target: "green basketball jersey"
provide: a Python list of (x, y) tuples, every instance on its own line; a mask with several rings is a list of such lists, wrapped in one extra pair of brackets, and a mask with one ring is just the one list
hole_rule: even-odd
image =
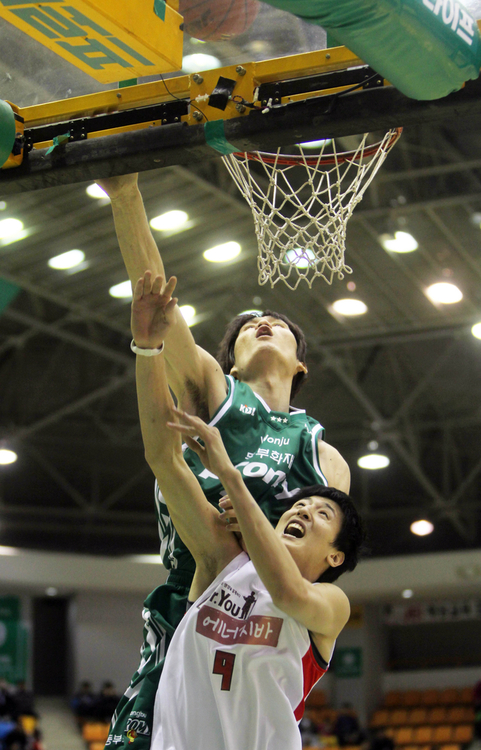
[[(317, 443), (325, 431), (317, 421), (307, 416), (305, 411), (292, 408), (289, 413), (272, 411), (261, 397), (256, 394), (249, 386), (227, 375), (228, 394), (210, 422), (220, 430), (227, 452), (232, 462), (241, 472), (247, 487), (271, 523), (275, 525), (281, 516), (292, 504), (292, 495), (300, 488), (315, 484), (329, 484), (319, 466)], [(177, 568), (194, 571), (195, 566), (192, 557), (173, 528), (164, 500), (156, 483), (155, 494), (163, 563), (167, 569)], [(208, 500), (216, 506), (225, 492), (218, 478), (206, 469), (195, 452), (184, 446), (184, 458), (198, 480)]]

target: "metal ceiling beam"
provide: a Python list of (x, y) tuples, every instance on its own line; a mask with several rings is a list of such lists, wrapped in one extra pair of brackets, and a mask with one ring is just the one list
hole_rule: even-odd
[(88, 500), (73, 486), (43, 454), (31, 445), (25, 442), (23, 448), (36, 462), (74, 502), (78, 506), (86, 510), (90, 504)]
[(84, 408), (94, 402), (107, 396), (128, 384), (135, 381), (135, 367), (131, 368), (124, 375), (112, 378), (108, 384), (67, 405), (47, 416), (29, 425), (15, 429), (5, 433), (2, 437), (7, 440), (21, 440), (39, 431)]
[(481, 169), (481, 159), (463, 159), (461, 153), (458, 162), (444, 164), (420, 168), (414, 168), (401, 171), (390, 172), (386, 170), (382, 170), (376, 177), (376, 183), (380, 184), (383, 183), (396, 182), (404, 180), (415, 180), (425, 177), (438, 176), (477, 169)]

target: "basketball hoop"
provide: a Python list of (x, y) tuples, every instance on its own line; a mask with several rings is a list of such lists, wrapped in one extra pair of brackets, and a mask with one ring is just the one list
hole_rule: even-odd
[[(346, 225), (354, 210), (393, 146), (401, 136), (402, 127), (388, 131), (382, 140), (372, 145), (367, 144), (368, 134), (364, 134), (358, 147), (354, 151), (338, 152), (334, 140), (328, 139), (322, 142), (319, 153), (314, 156), (307, 155), (303, 146), (299, 144), (300, 155), (291, 155), (259, 152), (235, 153), (224, 156), (223, 161), (252, 210), (258, 243), (258, 268), (260, 286), (270, 282), (272, 288), (281, 279), (290, 289), (296, 289), (302, 278), (311, 286), (316, 277), (322, 276), (329, 285), (336, 275), (339, 280), (352, 271), (345, 263)], [(252, 165), (261, 165), (262, 171), (253, 169)]]

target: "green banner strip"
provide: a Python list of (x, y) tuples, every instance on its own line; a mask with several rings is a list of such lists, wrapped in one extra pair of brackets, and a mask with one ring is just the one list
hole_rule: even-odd
[(47, 150), (46, 155), (48, 155), (57, 147), (63, 143), (67, 142), (69, 139), (70, 135), (70, 131), (66, 132), (68, 133), (62, 135), (56, 136), (53, 137), (53, 145)]
[(154, 13), (163, 21), (165, 21), (166, 8), (166, 4), (165, 0), (154, 0)]
[(205, 123), (204, 128), (206, 143), (219, 152), (224, 155), (232, 153), (239, 152), (239, 148), (234, 146), (227, 141), (224, 132), (224, 120), (217, 120), (215, 121), (210, 121)]
[(12, 151), (14, 145), (16, 132), (14, 112), (8, 103), (0, 100), (0, 168), (6, 162)]
[[(3, 279), (0, 278), (0, 314), (4, 311), (20, 292), (20, 287)], [(1, 600), (3, 603), (7, 601), (7, 597), (3, 597)]]

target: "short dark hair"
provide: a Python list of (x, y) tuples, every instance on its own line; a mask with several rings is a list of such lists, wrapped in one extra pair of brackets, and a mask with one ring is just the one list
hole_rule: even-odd
[(361, 556), (366, 553), (366, 533), (362, 518), (357, 510), (351, 497), (340, 490), (322, 485), (313, 485), (308, 487), (301, 488), (292, 498), (292, 505), (304, 498), (316, 496), (328, 498), (337, 504), (342, 512), (342, 524), (337, 536), (333, 543), (334, 547), (345, 554), (345, 558), (342, 564), (336, 567), (329, 566), (327, 570), (322, 573), (317, 582), (334, 582), (345, 572), (354, 570), (358, 563)]
[[(266, 310), (260, 315), (257, 313), (246, 313), (239, 315), (231, 321), (227, 327), (223, 338), (219, 346), (216, 357), (224, 373), (229, 374), (235, 363), (235, 344), (241, 328), (250, 320), (259, 317), (272, 317), (281, 320), (286, 323), (296, 339), (297, 345), (297, 357), (299, 361), (305, 363), (307, 351), (307, 346), (304, 334), (300, 327), (295, 324), (284, 315), (270, 310)], [(293, 377), (290, 398), (293, 399), (307, 378), (307, 373), (299, 372)]]

